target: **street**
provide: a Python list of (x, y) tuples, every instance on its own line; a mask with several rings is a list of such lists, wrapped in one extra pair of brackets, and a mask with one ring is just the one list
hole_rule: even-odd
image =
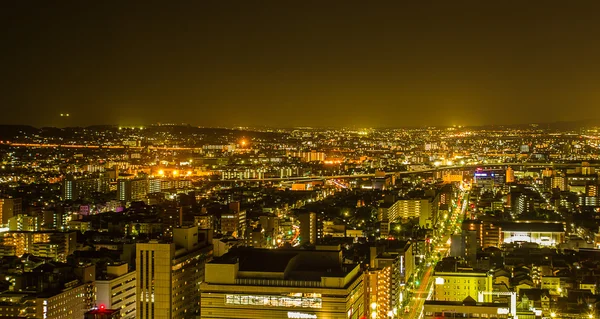
[(449, 239), (450, 235), (460, 230), (465, 213), (468, 206), (468, 189), (464, 189), (458, 197), (458, 205), (453, 209), (453, 213), (449, 216), (447, 220), (440, 223), (439, 231), (434, 237), (432, 241), (432, 249), (427, 253), (424, 263), (419, 267), (424, 267), (422, 275), (417, 277), (414, 290), (405, 297), (410, 299), (402, 311), (400, 317), (407, 319), (419, 319), (422, 315), (425, 301), (431, 298), (433, 282), (433, 274), (435, 266), (438, 260), (438, 252), (442, 259), (447, 256), (450, 250)]

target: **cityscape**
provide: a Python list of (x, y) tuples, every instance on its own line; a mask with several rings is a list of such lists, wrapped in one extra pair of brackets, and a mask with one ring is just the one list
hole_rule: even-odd
[(600, 318), (600, 124), (598, 74), (599, 2), (453, 3), (376, 3), (209, 1), (161, 3), (8, 1), (0, 3), (3, 73), (0, 98), (0, 319), (520, 319), (591, 319)]

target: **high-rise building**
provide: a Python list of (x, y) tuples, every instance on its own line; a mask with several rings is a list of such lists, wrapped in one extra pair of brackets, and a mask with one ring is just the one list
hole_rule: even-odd
[(246, 319), (333, 318), (356, 319), (361, 318), (367, 314), (368, 309), (365, 305), (363, 275), (359, 265), (343, 264), (340, 247), (323, 247), (317, 246), (315, 250), (283, 249), (240, 249), (228, 253), (206, 265), (206, 280), (200, 285), (201, 301), (201, 319), (229, 318)]
[(75, 200), (81, 197), (85, 198), (90, 196), (96, 192), (101, 193), (105, 193), (110, 191), (110, 178), (104, 174), (99, 177), (91, 178), (81, 178), (77, 179), (72, 176), (69, 176), (64, 179), (62, 183), (62, 200)]
[(122, 179), (118, 181), (117, 190), (117, 199), (121, 201), (131, 202), (132, 201), (140, 201), (145, 200), (146, 196), (148, 192), (148, 183), (146, 179)]
[(561, 191), (566, 191), (567, 187), (567, 182), (565, 177), (563, 176), (554, 176), (552, 179), (552, 187), (553, 189), (557, 188)]
[(508, 167), (506, 170), (506, 183), (513, 183), (515, 180), (514, 169), (513, 171), (512, 167)]
[(162, 188), (161, 186), (162, 184), (162, 180), (160, 179), (149, 179), (148, 182), (148, 193), (156, 193), (161, 192)]
[(137, 300), (136, 305), (136, 318), (142, 319), (180, 319), (197, 317), (200, 312), (200, 296), (197, 289), (204, 278), (204, 268), (205, 262), (212, 257), (212, 247), (208, 240), (207, 232), (200, 232), (196, 226), (174, 228), (172, 242), (165, 242), (153, 241), (137, 244), (136, 251), (136, 270), (137, 274), (136, 289)]
[(322, 226), (320, 228), (318, 215), (314, 212), (302, 212), (298, 215), (298, 219), (300, 223), (300, 244), (310, 244), (314, 245), (318, 243), (321, 237)]
[(96, 303), (100, 308), (109, 309), (119, 309), (120, 318), (127, 319), (132, 319), (136, 318), (136, 271), (128, 271), (128, 263), (115, 263), (107, 266), (106, 274), (101, 277), (96, 278), (95, 287), (96, 285)]
[(22, 202), (20, 198), (14, 198), (6, 196), (4, 197), (0, 197), (0, 221), (1, 225), (0, 226), (7, 225), (11, 217), (21, 214), (22, 210)]
[(406, 219), (415, 218), (419, 218), (419, 225), (427, 228), (431, 228), (434, 217), (433, 205), (431, 199), (401, 199), (388, 206), (381, 206), (378, 212), (378, 220), (383, 221), (387, 219), (390, 223), (395, 223)]

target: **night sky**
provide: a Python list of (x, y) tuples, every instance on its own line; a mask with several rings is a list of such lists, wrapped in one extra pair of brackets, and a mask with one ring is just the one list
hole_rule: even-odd
[[(160, 1), (34, 1), (6, 0), (0, 2), (0, 88), (0, 123), (67, 126), (101, 124), (139, 125), (160, 122), (179, 122), (207, 126), (324, 126), (399, 127), (403, 126), (508, 124), (600, 118), (600, 1), (412, 1), (390, 1), (390, 6), (376, 1)], [(60, 118), (60, 113), (71, 113), (68, 119)]]

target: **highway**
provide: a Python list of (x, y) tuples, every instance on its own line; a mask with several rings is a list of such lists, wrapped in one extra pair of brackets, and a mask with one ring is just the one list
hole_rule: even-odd
[[(577, 167), (581, 166), (581, 163), (490, 163), (486, 164), (459, 165), (453, 166), (442, 166), (420, 170), (388, 172), (384, 173), (388, 176), (394, 175), (398, 176), (425, 173), (448, 170), (471, 170), (479, 168), (485, 169), (494, 168), (498, 168), (506, 166), (522, 166), (535, 168), (552, 167)], [(259, 178), (245, 179), (215, 180), (211, 182), (242, 182), (265, 181), (288, 181), (307, 182), (321, 180), (339, 179), (375, 177), (375, 174), (354, 174), (350, 175), (328, 175), (296, 177), (268, 178), (257, 179)], [(600, 164), (590, 164), (589, 167), (600, 167)]]

